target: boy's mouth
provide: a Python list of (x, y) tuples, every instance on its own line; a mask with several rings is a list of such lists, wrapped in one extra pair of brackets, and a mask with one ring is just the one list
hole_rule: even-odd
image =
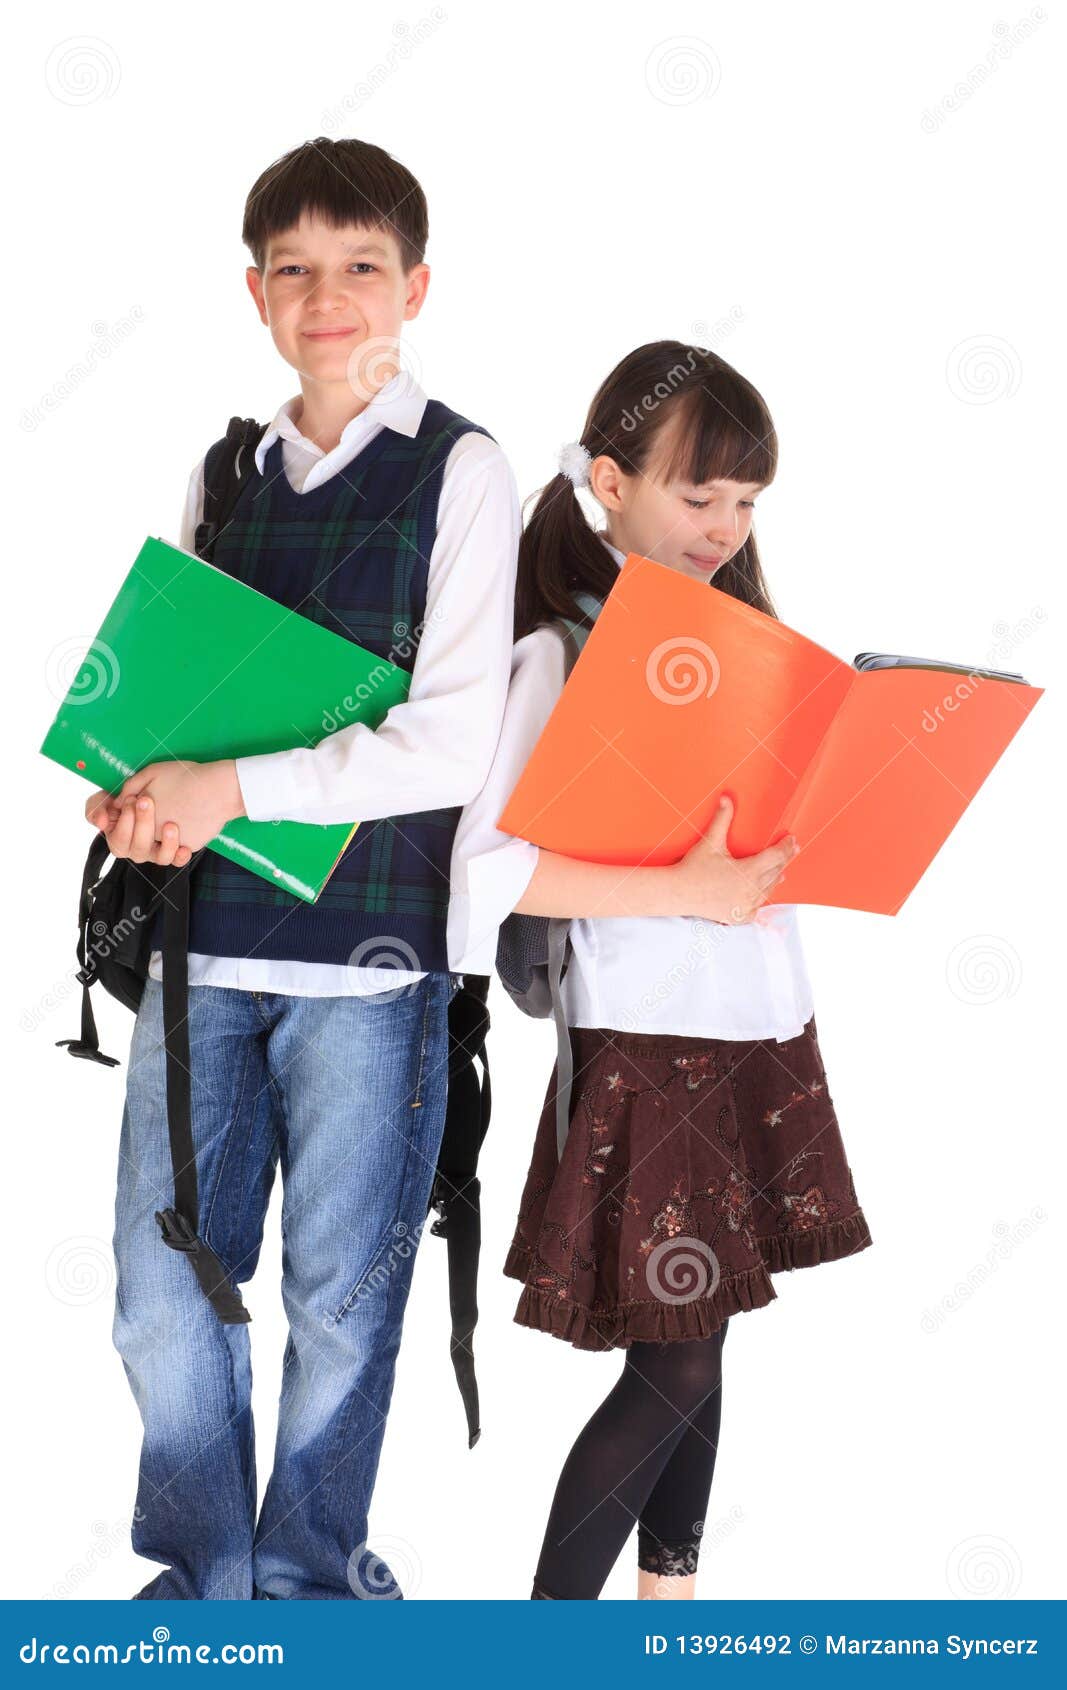
[(358, 332), (353, 328), (340, 328), (336, 329), (311, 331), (303, 331), (305, 337), (320, 340), (329, 340), (346, 338)]

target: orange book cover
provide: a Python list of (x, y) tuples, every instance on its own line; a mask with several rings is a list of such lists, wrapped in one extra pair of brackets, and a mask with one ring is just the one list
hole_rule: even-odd
[(573, 858), (625, 865), (674, 863), (705, 833), (723, 791), (735, 804), (727, 845), (734, 857), (749, 856), (793, 832), (801, 848), (766, 902), (820, 904), (895, 915), (1045, 689), (958, 666), (856, 668), (776, 619), (716, 589), (633, 553), (626, 560), (548, 722), (497, 824), (501, 830)]

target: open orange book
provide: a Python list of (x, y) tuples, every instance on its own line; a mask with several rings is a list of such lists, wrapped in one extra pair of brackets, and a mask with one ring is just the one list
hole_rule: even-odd
[(928, 660), (863, 653), (852, 666), (786, 625), (716, 589), (633, 553), (626, 560), (498, 824), (501, 830), (573, 858), (625, 865), (674, 863), (707, 831), (722, 792), (735, 803), (727, 847), (735, 857), (749, 856), (793, 832), (801, 849), (766, 902), (820, 904), (895, 915), (1044, 691), (1017, 676)]

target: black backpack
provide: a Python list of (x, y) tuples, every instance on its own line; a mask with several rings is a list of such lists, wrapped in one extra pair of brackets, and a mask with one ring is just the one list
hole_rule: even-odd
[[(139, 1009), (150, 958), (152, 928), (162, 907), (163, 1008), (169, 1136), (174, 1176), (174, 1205), (155, 1214), (165, 1244), (185, 1254), (222, 1324), (248, 1323), (251, 1318), (238, 1289), (229, 1283), (224, 1267), (199, 1234), (198, 1191), (191, 1122), (190, 1058), (187, 1021), (189, 878), (204, 851), (197, 852), (183, 868), (165, 868), (118, 859), (103, 873), (109, 855), (105, 835), (97, 834), (89, 849), (83, 871), (79, 905), (76, 977), (82, 986), (80, 1037), (58, 1041), (72, 1056), (115, 1067), (118, 1060), (101, 1052), (90, 992), (96, 982), (134, 1013)], [(438, 1212), (431, 1234), (447, 1239), (452, 1360), (467, 1419), (469, 1447), (480, 1437), (478, 1390), (471, 1343), (477, 1320), (477, 1279), (480, 1238), (480, 1189), (476, 1169), (492, 1107), (486, 1042), (490, 1021), (487, 1004), (488, 976), (468, 975), (449, 1005), (449, 1092), (442, 1142), (428, 1208)], [(223, 441), (209, 452), (205, 465), (204, 520), (196, 527), (195, 553), (210, 563), (216, 538), (232, 516), (249, 464), (267, 425), (234, 416)]]

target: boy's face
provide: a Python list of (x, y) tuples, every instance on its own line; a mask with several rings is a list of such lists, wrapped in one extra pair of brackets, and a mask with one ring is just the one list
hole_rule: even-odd
[(305, 214), (292, 229), (271, 237), (262, 273), (250, 265), (246, 281), (281, 356), (305, 379), (330, 386), (343, 385), (367, 401), (399, 370), (398, 342), (403, 322), (419, 315), (431, 273), (422, 263), (405, 272), (397, 238), (389, 229), (349, 225), (338, 229)]

